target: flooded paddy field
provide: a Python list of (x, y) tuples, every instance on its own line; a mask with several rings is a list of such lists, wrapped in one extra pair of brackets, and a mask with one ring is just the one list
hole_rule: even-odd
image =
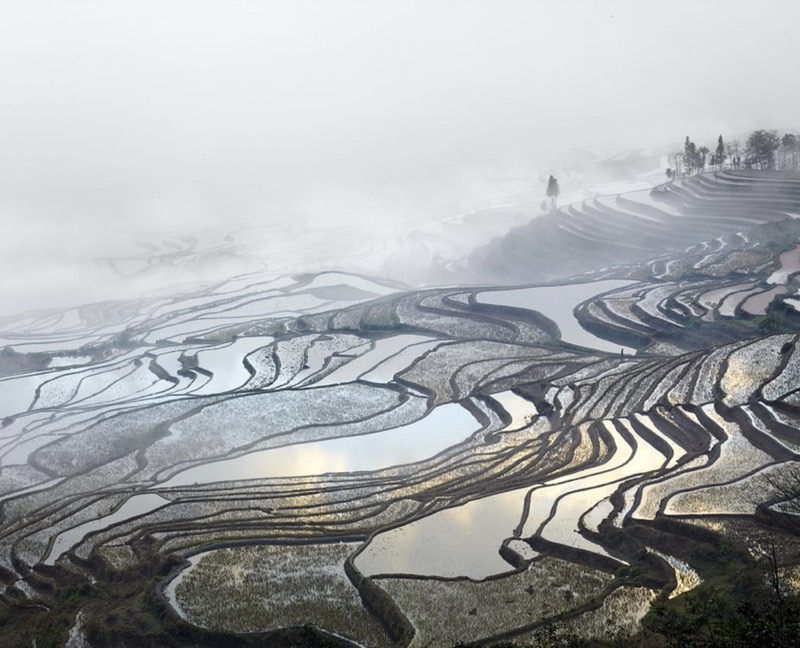
[[(742, 237), (724, 237), (652, 260), (606, 268), (550, 284), (409, 288), (365, 276), (338, 272), (269, 277), (255, 273), (128, 308), (112, 303), (61, 313), (29, 313), (0, 321), (6, 346), (0, 361), (0, 568), (6, 594), (34, 605), (51, 605), (62, 578), (84, 586), (82, 624), (99, 623), (91, 591), (137, 575), (148, 595), (136, 614), (157, 616), (201, 641), (310, 625), (344, 646), (449, 646), (461, 641), (532, 641), (537, 631), (558, 620), (586, 638), (606, 632), (610, 623), (634, 633), (653, 602), (689, 593), (704, 581), (703, 567), (681, 552), (681, 533), (696, 524), (754, 515), (778, 498), (775, 476), (790, 476), (800, 457), (797, 332), (769, 331), (756, 318), (771, 315), (770, 304), (795, 294), (798, 226), (766, 223)], [(782, 245), (755, 245), (778, 232)]]

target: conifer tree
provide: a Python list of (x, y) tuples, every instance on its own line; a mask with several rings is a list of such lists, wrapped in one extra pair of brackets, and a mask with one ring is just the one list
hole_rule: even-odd
[(696, 156), (696, 146), (690, 139), (687, 134), (684, 145), (684, 167), (690, 175), (694, 169)]
[(724, 163), (726, 159), (726, 150), (722, 135), (720, 133), (718, 140), (718, 142), (715, 154), (715, 164), (721, 167)]

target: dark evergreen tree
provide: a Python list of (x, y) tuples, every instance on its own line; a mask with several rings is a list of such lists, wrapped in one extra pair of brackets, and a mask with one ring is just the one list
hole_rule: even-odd
[(684, 167), (690, 175), (695, 167), (697, 153), (696, 146), (690, 139), (687, 134), (684, 145)]
[(695, 143), (694, 144), (687, 135), (684, 146), (684, 154), (683, 159), (686, 170), (690, 173), (700, 172), (704, 169), (709, 151), (708, 147), (702, 147), (698, 149)]
[(717, 166), (722, 167), (726, 159), (726, 148), (721, 133), (718, 138), (718, 142), (715, 154), (714, 164)]

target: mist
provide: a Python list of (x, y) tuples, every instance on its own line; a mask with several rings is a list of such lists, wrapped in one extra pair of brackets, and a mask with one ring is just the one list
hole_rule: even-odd
[[(41, 2), (6, 5), (0, 15), (0, 140), (1, 314), (123, 296), (122, 289), (106, 282), (96, 258), (140, 254), (139, 238), (258, 226), (268, 242), (225, 264), (223, 272), (245, 271), (264, 265), (273, 245), (311, 231), (339, 232), (330, 239), (330, 257), (353, 251), (342, 242), (369, 244), (428, 223), (502, 200), (541, 200), (541, 180), (556, 163), (564, 167), (576, 149), (612, 154), (621, 150), (678, 146), (688, 133), (699, 143), (757, 128), (795, 128), (800, 87), (790, 81), (800, 45), (795, 33), (800, 7), (779, 0), (733, 6), (724, 2), (379, 2)], [(297, 267), (320, 262), (293, 250)]]

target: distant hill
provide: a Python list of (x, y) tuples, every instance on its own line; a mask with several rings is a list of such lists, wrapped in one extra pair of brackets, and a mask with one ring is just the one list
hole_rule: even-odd
[(482, 281), (546, 281), (618, 264), (635, 262), (670, 251), (684, 249), (703, 241), (708, 241), (758, 225), (787, 219), (800, 214), (800, 174), (759, 171), (725, 171), (697, 175), (681, 181), (660, 185), (654, 189), (588, 199), (542, 215), (477, 249), (469, 258), (468, 266), (475, 279)]

